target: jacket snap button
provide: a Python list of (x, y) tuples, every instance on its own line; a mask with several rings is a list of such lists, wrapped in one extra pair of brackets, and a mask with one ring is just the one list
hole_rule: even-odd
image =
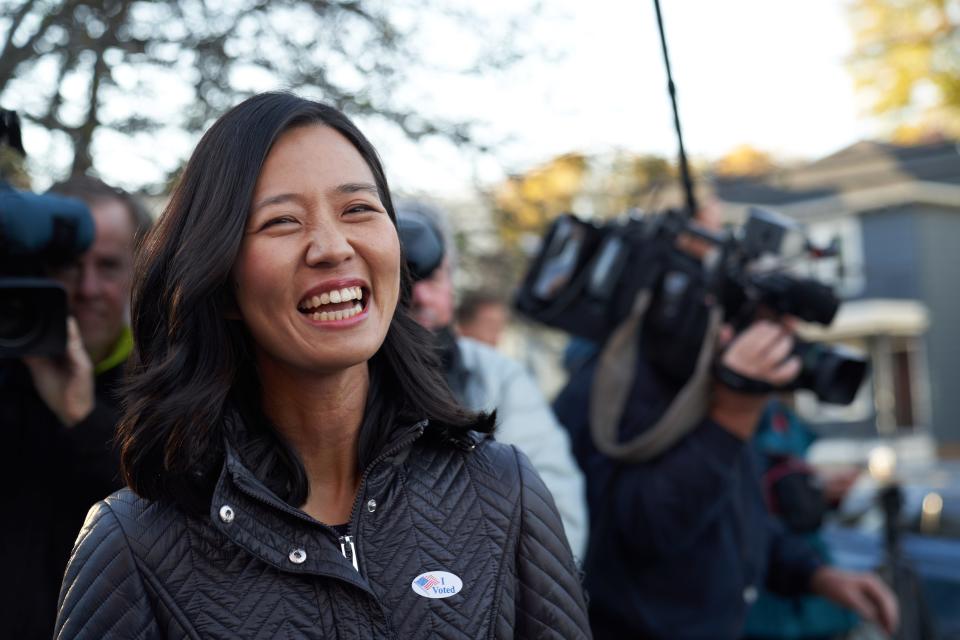
[(756, 587), (752, 585), (748, 585), (743, 591), (743, 599), (746, 604), (753, 604), (758, 598), (759, 593)]
[(233, 509), (228, 505), (223, 505), (219, 511), (219, 515), (221, 520), (226, 523), (230, 523), (234, 520), (235, 514)]
[(367, 504), (368, 511), (372, 513), (376, 510), (377, 506), (377, 504), (376, 500), (372, 499), (370, 499)]
[(305, 550), (299, 548), (291, 551), (289, 555), (289, 559), (292, 563), (297, 564), (302, 564), (306, 560), (307, 556)]

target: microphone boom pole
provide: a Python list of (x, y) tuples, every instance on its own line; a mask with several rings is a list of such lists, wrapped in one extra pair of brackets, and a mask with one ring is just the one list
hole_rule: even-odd
[(671, 100), (674, 122), (679, 148), (679, 165), (687, 206), (687, 217), (693, 217), (697, 211), (697, 206), (688, 162), (684, 146), (682, 133), (677, 104), (675, 84), (673, 80), (669, 58), (659, 0), (654, 0), (658, 27), (668, 82), (668, 92)]

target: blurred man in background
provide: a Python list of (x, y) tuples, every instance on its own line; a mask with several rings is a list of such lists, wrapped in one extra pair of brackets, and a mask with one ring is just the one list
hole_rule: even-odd
[(0, 454), (0, 509), (4, 514), (0, 561), (5, 573), (0, 601), (5, 630), (18, 639), (49, 638), (52, 633), (60, 584), (72, 546), (89, 506), (120, 487), (118, 456), (112, 445), (113, 433), (121, 415), (116, 393), (122, 381), (123, 366), (133, 346), (127, 320), (135, 245), (151, 223), (148, 213), (128, 194), (89, 177), (77, 177), (53, 186), (51, 192), (83, 200), (90, 209), (95, 227), (94, 243), (79, 259), (50, 275), (66, 288), (69, 315), (66, 353), (60, 358), (24, 356), (22, 364), (7, 362), (0, 383), (0, 415), (5, 441)]
[(441, 230), (439, 213), (423, 205), (411, 203), (397, 207), (401, 243), (414, 280), (412, 302), (414, 316), (421, 325), (433, 333), (440, 349), (448, 384), (460, 402), (471, 410), (497, 411), (496, 440), (515, 446), (526, 454), (552, 493), (574, 556), (582, 559), (586, 546), (586, 509), (583, 478), (572, 456), (568, 436), (556, 420), (540, 389), (522, 366), (486, 345), (466, 337), (457, 338), (453, 333), (454, 313), (454, 292), (450, 246)]
[(502, 297), (492, 292), (484, 291), (470, 291), (463, 294), (456, 312), (456, 328), (459, 335), (481, 342), (496, 348), (509, 321), (509, 312), (506, 304)]

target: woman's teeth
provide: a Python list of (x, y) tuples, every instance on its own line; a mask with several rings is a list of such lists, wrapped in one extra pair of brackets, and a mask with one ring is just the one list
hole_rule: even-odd
[(341, 320), (353, 317), (362, 312), (362, 305), (358, 303), (346, 310), (314, 312), (310, 314), (311, 319), (318, 321), (332, 321)]
[(319, 307), (328, 304), (337, 304), (353, 300), (362, 301), (363, 292), (361, 287), (348, 287), (341, 289), (324, 292), (317, 296), (314, 296), (302, 302), (299, 308), (303, 311), (315, 310)]

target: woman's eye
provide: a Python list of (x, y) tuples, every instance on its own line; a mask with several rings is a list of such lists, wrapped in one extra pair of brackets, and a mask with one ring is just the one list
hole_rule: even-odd
[(281, 216), (279, 217), (273, 218), (265, 222), (261, 227), (261, 229), (265, 229), (269, 227), (287, 223), (296, 223), (295, 219), (289, 216)]
[(364, 203), (352, 205), (346, 209), (346, 213), (355, 213), (372, 212), (377, 211), (377, 208), (370, 204)]

